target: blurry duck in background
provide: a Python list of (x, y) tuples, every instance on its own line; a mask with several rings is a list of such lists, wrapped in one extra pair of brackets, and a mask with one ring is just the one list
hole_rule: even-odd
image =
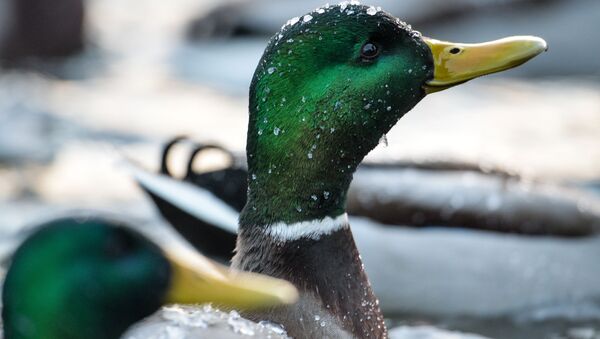
[[(247, 309), (271, 306), (294, 302), (297, 297), (296, 288), (284, 281), (249, 273), (229, 271), (191, 251), (180, 249), (162, 249), (121, 222), (96, 218), (83, 221), (69, 218), (52, 221), (39, 227), (15, 252), (6, 275), (2, 292), (4, 335), (5, 339), (22, 338), (62, 338), (119, 338), (130, 326), (155, 312), (163, 305), (171, 303), (197, 304), (212, 303), (217, 307)], [(227, 321), (227, 317), (220, 319), (209, 309), (203, 308), (207, 319), (216, 317), (202, 329), (205, 337), (237, 338), (236, 332), (219, 327), (219, 322)], [(264, 334), (277, 335), (264, 327)], [(154, 334), (161, 333), (154, 326)], [(203, 313), (202, 308), (195, 313)]]
[(42, 0), (8, 0), (0, 2), (0, 65), (5, 66), (21, 65), (30, 58), (52, 58), (69, 56), (81, 51), (84, 46), (84, 4), (82, 0), (63, 0), (50, 2)]
[[(266, 319), (283, 325), (291, 336), (316, 338), (387, 337), (387, 332), (378, 301), (372, 290), (350, 230), (346, 210), (348, 189), (356, 168), (390, 128), (425, 96), (483, 75), (508, 69), (520, 65), (547, 49), (544, 40), (533, 37), (515, 37), (482, 44), (456, 44), (425, 38), (402, 21), (374, 7), (345, 2), (334, 6), (325, 6), (303, 16), (292, 19), (271, 39), (256, 70), (250, 89), (250, 114), (247, 142), (248, 186), (247, 203), (239, 215), (239, 229), (233, 267), (261, 273), (291, 281), (300, 291), (300, 301), (292, 306), (244, 314), (254, 320)], [(175, 205), (189, 212), (201, 205), (214, 223), (235, 232), (238, 215), (230, 206), (213, 204), (213, 208), (193, 198), (211, 195), (176, 181), (181, 190), (172, 197)], [(140, 171), (135, 174), (140, 184), (152, 192), (163, 179)]]

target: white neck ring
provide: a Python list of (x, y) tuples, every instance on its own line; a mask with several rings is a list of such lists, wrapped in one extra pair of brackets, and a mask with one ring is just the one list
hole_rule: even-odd
[(283, 242), (298, 240), (303, 238), (308, 239), (319, 240), (321, 236), (328, 235), (338, 230), (348, 228), (349, 226), (348, 217), (346, 213), (344, 213), (334, 218), (330, 217), (299, 222), (291, 224), (280, 222), (266, 227), (265, 232), (272, 237)]

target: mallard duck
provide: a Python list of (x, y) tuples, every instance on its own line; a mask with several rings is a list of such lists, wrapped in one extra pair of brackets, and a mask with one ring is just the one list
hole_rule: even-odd
[(164, 304), (173, 303), (191, 304), (212, 302), (217, 305), (242, 309), (271, 306), (294, 301), (297, 295), (295, 288), (285, 281), (242, 272), (229, 272), (195, 253), (178, 249), (164, 250), (122, 223), (98, 218), (83, 221), (71, 218), (52, 221), (43, 225), (30, 236), (15, 252), (5, 278), (2, 294), (4, 333), (4, 338), (117, 338), (131, 325), (155, 312)]
[(283, 325), (291, 336), (316, 338), (371, 337), (387, 337), (387, 332), (378, 301), (372, 290), (352, 235), (345, 210), (348, 188), (357, 167), (367, 153), (376, 146), (383, 135), (427, 94), (434, 93), (483, 75), (516, 67), (547, 49), (545, 42), (537, 37), (514, 37), (481, 44), (458, 44), (426, 38), (398, 19), (374, 7), (345, 2), (334, 6), (325, 6), (303, 16), (291, 19), (270, 41), (257, 67), (250, 87), (249, 122), (247, 139), (248, 185), (247, 202), (240, 215), (236, 252), (231, 266), (243, 270), (257, 272), (291, 281), (300, 291), (300, 300), (295, 305), (258, 312), (244, 312), (247, 317), (258, 320), (267, 319)]

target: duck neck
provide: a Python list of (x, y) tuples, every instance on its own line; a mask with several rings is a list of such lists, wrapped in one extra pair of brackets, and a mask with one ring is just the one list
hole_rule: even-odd
[(340, 178), (325, 178), (317, 173), (303, 173), (284, 168), (284, 164), (281, 171), (250, 171), (248, 182), (248, 200), (240, 216), (240, 227), (260, 227), (277, 224), (292, 224), (337, 217), (345, 213), (346, 196), (352, 176), (351, 172)]
[(386, 331), (379, 305), (364, 271), (362, 262), (349, 227), (345, 206), (348, 189), (354, 171), (361, 158), (338, 157), (335, 163), (329, 164), (309, 159), (273, 162), (273, 157), (262, 157), (260, 152), (249, 153), (255, 156), (249, 159), (249, 180), (248, 201), (240, 216), (240, 226), (233, 266), (239, 269), (261, 273), (291, 281), (301, 292), (300, 301), (295, 305), (265, 313), (245, 315), (258, 320), (267, 319), (283, 324), (291, 337), (334, 337), (381, 338), (386, 337)]
[(238, 236), (236, 254), (233, 260), (233, 267), (243, 270), (261, 273), (287, 280), (293, 283), (300, 292), (300, 300), (293, 305), (257, 313), (248, 313), (244, 315), (257, 321), (266, 319), (282, 324), (290, 337), (373, 338), (386, 338), (387, 334), (379, 304), (364, 270), (362, 262), (347, 221), (346, 213), (335, 218), (327, 217), (321, 219), (290, 224), (279, 223), (265, 227), (241, 227)]

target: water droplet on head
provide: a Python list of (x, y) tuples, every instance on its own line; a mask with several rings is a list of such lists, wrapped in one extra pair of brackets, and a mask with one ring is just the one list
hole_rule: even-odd
[(380, 138), (379, 143), (380, 144), (384, 144), (387, 148), (388, 144), (387, 135), (385, 134)]
[(303, 17), (303, 21), (306, 23), (312, 20), (314, 18), (310, 15), (308, 14)]
[(313, 194), (312, 196), (311, 194), (311, 199), (315, 201), (317, 201), (318, 197), (317, 196)]
[(368, 8), (366, 12), (369, 15), (375, 15), (377, 13), (377, 9), (374, 7), (372, 6)]
[(297, 23), (300, 19), (299, 17), (295, 17), (291, 19), (286, 23), (287, 26), (291, 26)]
[(281, 130), (279, 129), (281, 128), (275, 127), (273, 130), (273, 134), (276, 136), (278, 136)]
[(271, 67), (270, 68), (269, 67), (267, 71), (269, 74), (273, 74), (277, 69), (276, 67)]

